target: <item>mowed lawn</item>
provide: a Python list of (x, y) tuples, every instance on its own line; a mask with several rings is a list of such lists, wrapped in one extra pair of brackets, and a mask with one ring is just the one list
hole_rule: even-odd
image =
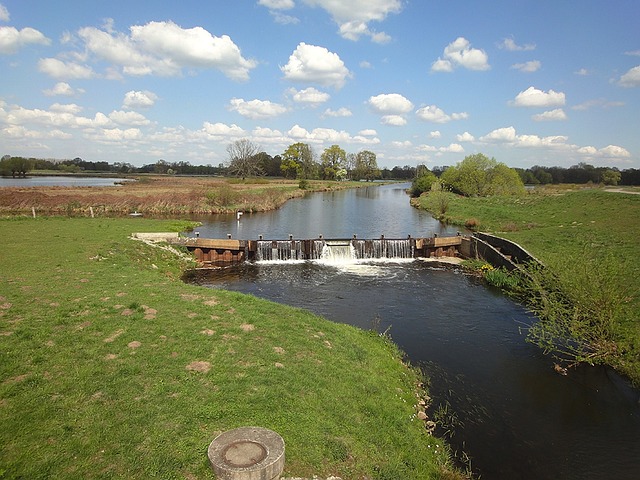
[(208, 444), (222, 431), (242, 426), (260, 426), (277, 431), (286, 441), (286, 474), (290, 476), (337, 475), (344, 478), (401, 479), (459, 478), (450, 466), (450, 454), (442, 441), (429, 436), (418, 417), (420, 375), (401, 361), (401, 351), (381, 336), (324, 320), (308, 312), (232, 292), (187, 285), (179, 279), (190, 261), (128, 238), (132, 232), (180, 229), (177, 223), (144, 219), (72, 218), (28, 218), (0, 219), (0, 479), (61, 479), (126, 478), (198, 479), (213, 478), (206, 455)]

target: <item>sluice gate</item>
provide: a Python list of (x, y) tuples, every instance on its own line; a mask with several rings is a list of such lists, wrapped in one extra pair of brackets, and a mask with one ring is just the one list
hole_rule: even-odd
[(470, 237), (458, 235), (447, 237), (389, 239), (382, 237), (378, 239), (359, 239), (355, 237), (350, 239), (327, 239), (321, 238), (309, 239), (265, 240), (244, 240), (193, 238), (182, 238), (172, 242), (185, 247), (195, 255), (197, 261), (203, 266), (215, 266), (241, 263), (245, 261), (304, 261), (345, 259), (350, 258), (354, 260), (397, 259), (451, 257), (469, 257), (471, 252)]

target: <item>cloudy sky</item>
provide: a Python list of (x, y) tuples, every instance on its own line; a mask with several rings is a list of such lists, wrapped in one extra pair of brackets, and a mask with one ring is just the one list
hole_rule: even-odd
[(235, 140), (248, 137), (272, 156), (283, 152), (290, 143), (308, 142), (317, 154), (334, 143), (351, 153), (366, 149), (377, 153), (380, 167), (453, 165), (469, 154), (483, 153), (513, 167), (568, 166), (582, 163), (640, 169), (640, 3), (636, 0), (459, 0), (224, 0), (162, 2), (135, 0), (0, 0), (0, 154), (62, 159), (79, 157), (90, 161), (127, 162), (137, 166), (162, 160), (217, 165), (227, 160), (226, 146)]

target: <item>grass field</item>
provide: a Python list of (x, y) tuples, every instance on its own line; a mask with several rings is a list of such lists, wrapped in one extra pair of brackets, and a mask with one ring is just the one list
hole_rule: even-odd
[(394, 345), (377, 334), (326, 321), (308, 312), (239, 294), (184, 284), (179, 278), (189, 263), (170, 253), (127, 238), (133, 232), (185, 228), (172, 222), (137, 218), (0, 218), (0, 470), (0, 479), (129, 479), (213, 479), (206, 457), (207, 446), (218, 433), (240, 426), (260, 426), (277, 431), (285, 439), (287, 476), (338, 475), (346, 479), (404, 479), (461, 478), (450, 468), (450, 455), (443, 442), (430, 436), (418, 416), (419, 375), (401, 362), (401, 355)]
[[(464, 198), (450, 194), (445, 218), (452, 223), (475, 225), (478, 230), (493, 233), (517, 242), (537, 257), (554, 272), (582, 311), (603, 317), (603, 322), (610, 322), (595, 348), (602, 350), (605, 361), (625, 373), (640, 386), (640, 256), (640, 195), (592, 189), (551, 188), (535, 190), (525, 196), (511, 197)], [(425, 195), (418, 200), (421, 207), (436, 212), (435, 199)]]

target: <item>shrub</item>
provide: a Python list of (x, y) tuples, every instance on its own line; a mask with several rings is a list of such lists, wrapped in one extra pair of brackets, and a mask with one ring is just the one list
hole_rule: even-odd
[(303, 178), (299, 180), (299, 189), (305, 190), (308, 189), (309, 185), (308, 180), (307, 180)]
[(465, 227), (473, 231), (478, 231), (480, 228), (480, 222), (478, 219), (474, 218), (470, 218), (465, 221)]
[(490, 268), (484, 270), (484, 277), (490, 285), (491, 285), (504, 290), (511, 291), (515, 290), (519, 285), (519, 276), (511, 273), (502, 268), (496, 269), (489, 265)]
[(221, 207), (232, 206), (237, 202), (238, 198), (238, 194), (233, 188), (228, 185), (221, 185), (220, 187), (214, 190), (209, 191), (206, 195), (208, 204), (215, 207)]
[(432, 185), (438, 182), (437, 177), (432, 172), (428, 171), (412, 181), (412, 185), (410, 189), (410, 194), (414, 197), (418, 197), (423, 193), (432, 190)]

